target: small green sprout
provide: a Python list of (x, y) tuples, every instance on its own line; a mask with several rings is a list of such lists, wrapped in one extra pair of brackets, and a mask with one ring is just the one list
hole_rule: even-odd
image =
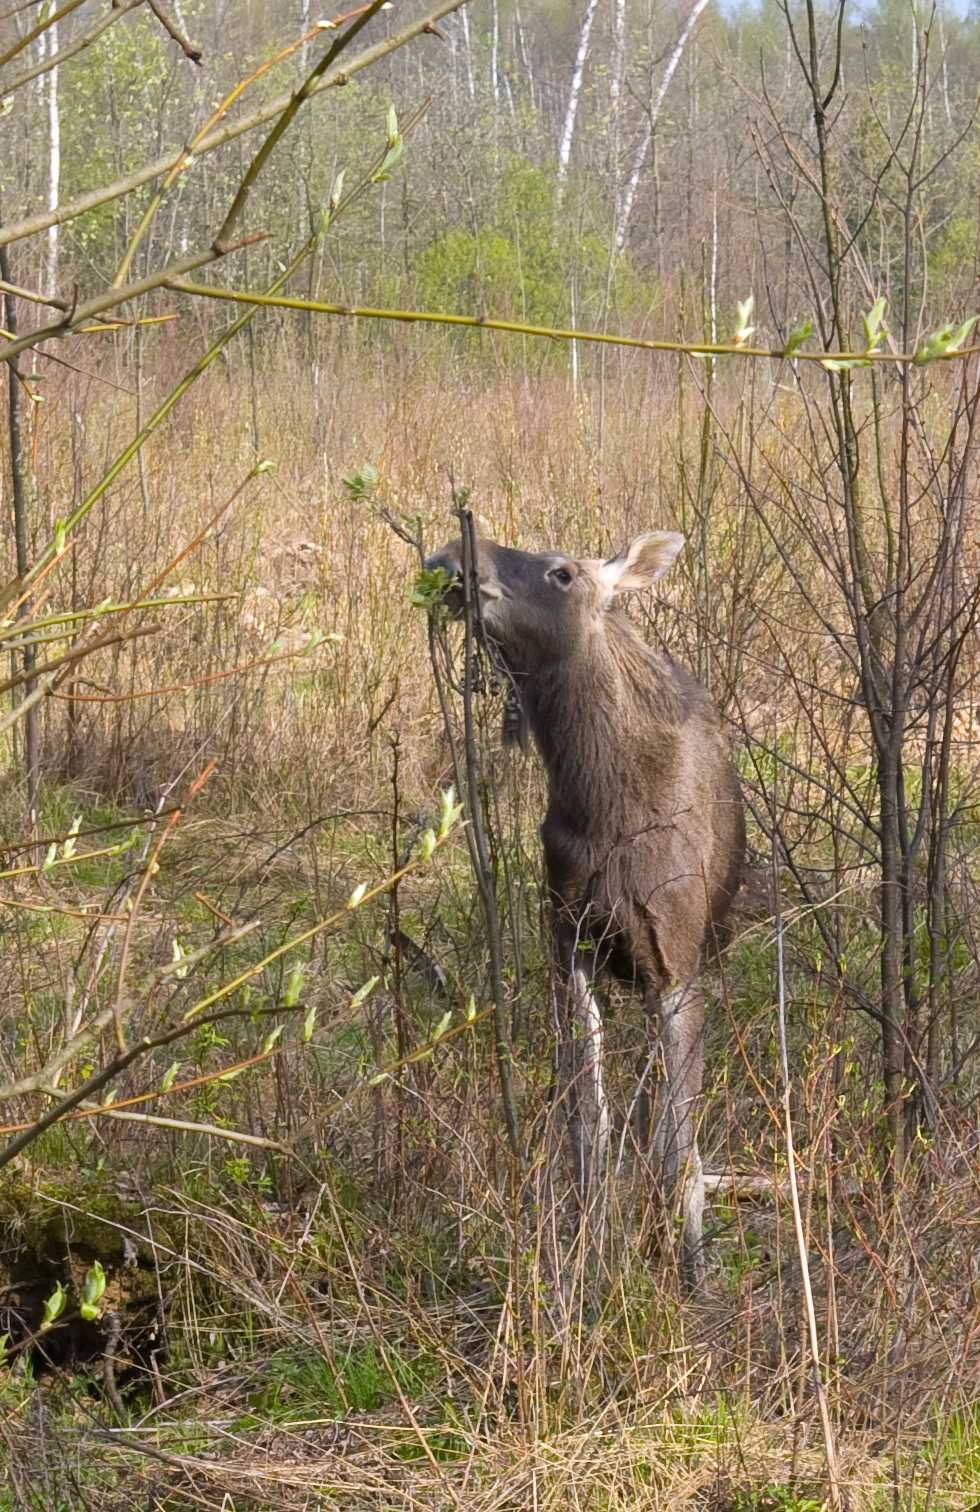
[(370, 496), (377, 488), (380, 477), (379, 470), (371, 464), (365, 463), (361, 467), (343, 475), (342, 482), (352, 501), (360, 501)]
[(91, 1322), (97, 1318), (99, 1313), (99, 1303), (104, 1293), (106, 1285), (106, 1275), (101, 1263), (96, 1259), (86, 1272), (83, 1283), (81, 1299), (79, 1309), (81, 1315), (84, 1320)]
[(43, 1333), (52, 1327), (64, 1311), (67, 1301), (67, 1294), (62, 1283), (58, 1282), (54, 1290), (44, 1303), (44, 1312), (39, 1331)]
[(391, 171), (397, 163), (402, 155), (404, 143), (398, 128), (397, 114), (393, 106), (389, 106), (386, 116), (386, 129), (387, 137), (385, 154), (379, 167), (372, 177), (372, 182), (384, 182), (390, 177)]
[(733, 337), (733, 344), (737, 347), (745, 346), (756, 328), (749, 324), (754, 306), (754, 297), (750, 294), (746, 300), (737, 302), (736, 309), (736, 327)]
[(455, 789), (451, 784), (441, 795), (440, 819), (438, 833), (438, 837), (441, 841), (446, 838), (452, 828), (463, 812), (463, 806), (455, 802), (456, 796)]
[(266, 1036), (263, 1042), (261, 1050), (261, 1055), (267, 1055), (272, 1051), (282, 1034), (285, 1025), (279, 1024), (274, 1027)]
[(956, 354), (965, 346), (980, 317), (975, 314), (958, 326), (949, 321), (937, 331), (928, 336), (913, 356), (915, 364), (924, 365), (939, 358)]
[(374, 989), (381, 978), (377, 975), (372, 975), (352, 996), (350, 1002), (350, 1008), (357, 1008), (362, 1004)]
[(813, 332), (813, 325), (811, 320), (805, 319), (790, 332), (787, 338), (783, 353), (784, 358), (792, 358)]
[(296, 963), (292, 968), (287, 979), (283, 1000), (286, 1007), (291, 1008), (297, 1005), (301, 996), (305, 972), (305, 967), (303, 963)]

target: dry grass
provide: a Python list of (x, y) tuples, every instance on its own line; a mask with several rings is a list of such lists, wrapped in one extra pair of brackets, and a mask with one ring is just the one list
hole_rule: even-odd
[[(261, 455), (275, 460), (174, 575), (183, 592), (236, 592), (235, 602), (168, 611), (160, 633), (87, 662), (73, 703), (49, 701), (43, 723), (49, 788), (42, 828), (62, 834), (77, 810), (95, 825), (155, 810), (214, 757), (220, 769), (168, 843), (136, 931), (134, 981), (214, 938), (214, 913), (261, 922), (250, 941), (210, 959), (194, 979), (202, 990), (228, 978), (393, 865), (392, 804), (400, 811), (396, 853), (448, 775), (406, 548), (339, 480), (353, 465), (376, 462), (388, 510), (423, 519), (430, 543), (447, 534), (448, 467), (491, 529), (525, 545), (559, 542), (591, 554), (649, 525), (683, 525), (693, 545), (648, 623), (706, 677), (731, 719), (751, 791), (774, 749), (787, 761), (780, 797), (800, 862), (844, 879), (826, 905), (846, 946), (855, 998), (825, 971), (809, 909), (788, 885), (791, 1037), (809, 1263), (849, 1506), (968, 1509), (980, 1499), (976, 1288), (978, 1151), (973, 1065), (960, 1067), (936, 1132), (901, 1190), (884, 1190), (875, 1027), (853, 1005), (874, 980), (873, 893), (849, 799), (867, 782), (868, 740), (837, 651), (814, 616), (814, 602), (832, 613), (833, 586), (806, 557), (807, 599), (777, 555), (730, 458), (748, 456), (773, 529), (790, 538), (796, 509), (819, 510), (815, 491), (786, 489), (806, 439), (790, 397), (726, 393), (706, 464), (691, 394), (679, 392), (666, 363), (621, 370), (610, 380), (600, 437), (592, 394), (575, 408), (562, 375), (482, 374), (408, 341), (391, 352), (338, 347), (313, 379), (278, 356), (262, 392), (217, 374), (146, 453), (146, 493), (126, 474), (53, 589), (52, 607), (131, 595), (199, 532)], [(399, 1043), (424, 1044), (444, 1011), (485, 997), (484, 947), (461, 843), (399, 889), (400, 924), (450, 976), (448, 1004), (409, 974), (394, 992), (380, 903), (310, 949), (302, 996), (318, 1013), (311, 1047), (290, 1027), (264, 1067), (149, 1104), (159, 1111), (289, 1143), (288, 1158), (170, 1129), (102, 1120), (46, 1135), (7, 1182), (7, 1269), (19, 1283), (31, 1248), (121, 1259), (120, 1225), (159, 1286), (170, 1358), (136, 1351), (139, 1387), (121, 1424), (73, 1386), (70, 1356), (46, 1380), (61, 1391), (53, 1414), (24, 1378), (4, 1386), (2, 1425), (13, 1473), (10, 1505), (77, 1506), (499, 1509), (691, 1507), (710, 1512), (809, 1512), (825, 1488), (778, 1123), (770, 926), (763, 906), (740, 915), (712, 1014), (703, 1135), (706, 1165), (744, 1190), (714, 1199), (711, 1284), (701, 1303), (684, 1302), (635, 1152), (624, 1146), (607, 1275), (596, 1279), (563, 1233), (550, 1084), (548, 990), (538, 931), (535, 767), (494, 753), (494, 826), (510, 880), (510, 985), (531, 1165), (517, 1174), (504, 1157), (489, 1034), (481, 1023), (381, 1086), (368, 1083)], [(4, 1079), (38, 1064), (63, 1032), (89, 925), (65, 914), (8, 910), (1, 941)], [(55, 517), (131, 432), (132, 414), (96, 395), (66, 395), (47, 414), (83, 413), (75, 433), (51, 417), (38, 438), (42, 507)], [(133, 866), (136, 852), (8, 884), (12, 901), (104, 908)], [(959, 838), (963, 946), (957, 981), (961, 1050), (976, 1030), (975, 828)], [(181, 1048), (179, 1078), (211, 1074), (256, 1049), (266, 1030), (246, 1022)], [(643, 1037), (635, 1006), (622, 1001), (610, 1019), (611, 1095), (623, 1115)], [(965, 790), (976, 778), (975, 665), (966, 667), (955, 766)], [(181, 985), (138, 998), (132, 1027), (149, 1030), (187, 1004)], [(119, 1097), (159, 1088), (169, 1053), (120, 1081)], [(277, 966), (253, 984), (255, 1007), (280, 1001), (284, 978)], [(3, 831), (17, 832), (18, 794), (3, 798)], [(362, 981), (389, 973), (364, 1005), (349, 1002)], [(833, 784), (832, 758), (851, 770), (852, 794)], [(340, 637), (294, 657), (309, 632)]]

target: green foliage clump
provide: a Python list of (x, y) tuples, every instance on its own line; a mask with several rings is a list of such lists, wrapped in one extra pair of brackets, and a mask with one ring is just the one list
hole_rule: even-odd
[[(625, 258), (616, 259), (610, 281), (610, 249), (603, 238), (588, 229), (569, 240), (566, 215), (560, 213), (556, 176), (512, 153), (500, 173), (492, 224), (487, 221), (473, 229), (458, 225), (440, 232), (416, 257), (413, 270), (419, 307), (455, 313), (492, 315), (534, 325), (564, 326), (599, 317), (609, 288), (610, 305), (619, 308), (645, 302), (642, 286)], [(575, 285), (574, 315), (572, 290)]]

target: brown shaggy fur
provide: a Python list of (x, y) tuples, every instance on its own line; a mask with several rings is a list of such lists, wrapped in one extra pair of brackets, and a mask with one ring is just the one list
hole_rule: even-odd
[[(701, 1088), (703, 1002), (696, 981), (704, 949), (713, 941), (739, 885), (744, 849), (743, 809), (724, 734), (707, 694), (686, 669), (650, 648), (613, 600), (647, 586), (670, 567), (683, 542), (673, 533), (655, 532), (637, 538), (621, 555), (606, 562), (515, 551), (481, 539), (477, 546), (477, 573), (484, 624), (499, 661), (506, 670), (546, 769), (550, 798), (541, 831), (555, 925), (556, 960), (567, 986), (573, 1017), (591, 991), (589, 982), (599, 964), (636, 983), (661, 1033), (662, 1080), (653, 1140), (654, 1159), (668, 1200), (693, 1182), (699, 1190), (684, 1192), (684, 1271), (695, 1284), (702, 1275), (700, 1169), (697, 1153), (694, 1104)], [(596, 1179), (606, 1143), (596, 1136), (602, 1067), (590, 1066), (594, 1092), (579, 1096), (577, 1152), (582, 1180)], [(461, 572), (461, 543), (453, 542), (428, 561), (455, 576)]]

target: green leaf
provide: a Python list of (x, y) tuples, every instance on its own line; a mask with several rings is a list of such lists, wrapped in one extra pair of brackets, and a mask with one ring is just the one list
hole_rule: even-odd
[(291, 1008), (297, 1005), (301, 996), (306, 966), (302, 963), (296, 963), (291, 970), (285, 988), (283, 1000), (285, 1006)]
[(266, 1055), (272, 1050), (282, 1035), (284, 1028), (284, 1024), (279, 1024), (274, 1027), (264, 1039), (261, 1050), (261, 1054)]
[(966, 320), (957, 328), (947, 349), (950, 353), (958, 351), (966, 345), (975, 327), (980, 319), (980, 315), (974, 315)]
[(63, 520), (59, 519), (55, 521), (54, 530), (54, 549), (56, 554), (60, 554), (64, 550), (66, 541), (66, 526)]
[(101, 1263), (96, 1259), (85, 1273), (79, 1310), (82, 1318), (88, 1321), (94, 1321), (99, 1311), (98, 1305), (104, 1293), (106, 1284), (106, 1275)]
[(67, 1294), (62, 1284), (58, 1282), (53, 1292), (46, 1300), (44, 1306), (44, 1313), (39, 1332), (43, 1332), (51, 1328), (63, 1312), (67, 1301)]
[(918, 365), (924, 365), (941, 357), (956, 353), (965, 345), (980, 317), (974, 315), (957, 327), (950, 321), (937, 331), (930, 334), (915, 353), (913, 361)]
[(183, 949), (178, 939), (175, 937), (172, 942), (172, 958), (175, 968), (173, 973), (179, 981), (187, 977), (188, 970), (188, 966), (179, 964), (186, 959), (186, 953)]
[(363, 464), (360, 468), (342, 476), (342, 482), (352, 500), (360, 500), (369, 496), (377, 487), (380, 475), (378, 469), (370, 464)]
[(820, 365), (829, 372), (842, 372), (857, 368), (864, 368), (872, 366), (870, 361), (862, 358), (848, 359), (829, 359), (823, 359)]
[(352, 996), (350, 1002), (350, 1008), (358, 1008), (366, 999), (374, 989), (378, 983), (380, 979), (379, 975), (374, 975), (365, 982)]
[(314, 1031), (317, 1012), (316, 1006), (312, 1005), (309, 1009), (304, 1019), (302, 1034), (302, 1043), (308, 1043), (311, 1039)]
[(386, 126), (388, 142), (392, 144), (399, 139), (398, 121), (396, 111), (394, 105), (389, 105), (386, 115)]
[(434, 1031), (432, 1038), (433, 1044), (441, 1039), (449, 1029), (452, 1021), (452, 1011), (448, 1010), (441, 1018)]
[(73, 857), (76, 849), (76, 840), (80, 827), (82, 815), (78, 813), (73, 820), (63, 847), (63, 855), (64, 859), (69, 860)]
[(887, 298), (882, 295), (877, 299), (869, 312), (862, 316), (867, 351), (875, 351), (883, 336), (882, 321), (887, 304)]
[(754, 306), (754, 296), (749, 295), (747, 299), (737, 303), (736, 308), (737, 319), (733, 341), (736, 346), (744, 345), (756, 328), (749, 324)]
[(813, 327), (812, 321), (806, 319), (794, 328), (788, 335), (783, 352), (784, 358), (790, 358), (797, 352), (806, 340), (812, 335)]
[(468, 999), (465, 1013), (466, 1021), (471, 1022), (475, 1021), (477, 1010), (475, 998), (471, 993)]
[(161, 1083), (161, 1091), (168, 1091), (173, 1085), (180, 1067), (180, 1062), (175, 1059), (168, 1068), (163, 1077)]
[(464, 810), (462, 805), (455, 802), (455, 787), (451, 786), (441, 793), (441, 804), (438, 837), (441, 840), (445, 839)]
[(396, 138), (388, 147), (378, 169), (372, 176), (372, 183), (385, 182), (390, 176), (391, 171), (400, 159), (403, 151), (403, 142), (401, 138)]
[(410, 595), (410, 603), (415, 607), (431, 611), (442, 603), (446, 593), (453, 583), (452, 577), (441, 566), (433, 569), (424, 569), (419, 572)]
[(419, 860), (423, 863), (427, 862), (433, 854), (437, 844), (436, 835), (433, 829), (429, 828), (422, 835), (419, 847)]
[(347, 908), (350, 910), (356, 909), (359, 905), (367, 891), (367, 883), (360, 883), (352, 892), (347, 903)]

